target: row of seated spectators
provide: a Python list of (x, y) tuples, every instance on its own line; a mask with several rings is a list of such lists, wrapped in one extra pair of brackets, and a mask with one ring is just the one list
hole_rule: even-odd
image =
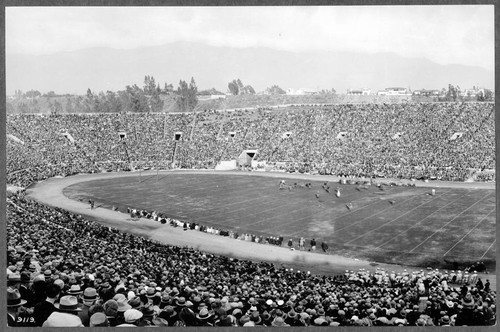
[(297, 326), (454, 326), (495, 325), (496, 292), (476, 274), (472, 274), (463, 285), (453, 284), (459, 273), (435, 270), (405, 271), (397, 273), (383, 269), (348, 271), (343, 275), (315, 275), (305, 271), (297, 271), (269, 263), (237, 259), (205, 253), (191, 248), (166, 245), (132, 234), (124, 233), (60, 209), (42, 205), (19, 194), (9, 194), (7, 198), (7, 266), (8, 281), (7, 296), (9, 325), (16, 326)]
[[(175, 114), (97, 114), (44, 116), (40, 115), (7, 115), (7, 133), (17, 138), (7, 142), (7, 170), (9, 183), (24, 186), (31, 182), (55, 175), (66, 175), (81, 172), (95, 172), (104, 169), (128, 169), (131, 165), (168, 168), (174, 158), (178, 168), (212, 168), (221, 160), (236, 159), (244, 149), (258, 149), (257, 159), (270, 163), (287, 161), (297, 163), (306, 163), (314, 170), (336, 175), (341, 174), (371, 177), (381, 175), (394, 178), (431, 177), (452, 181), (466, 181), (476, 170), (494, 169), (495, 162), (494, 145), (494, 106), (490, 103), (424, 103), (420, 104), (357, 104), (314, 106), (295, 106), (271, 110), (261, 109), (229, 111), (209, 110), (197, 113)], [(494, 175), (475, 177), (479, 180), (494, 180)], [(464, 135), (454, 140), (449, 140), (456, 131)], [(61, 135), (61, 131), (69, 133), (75, 143)], [(176, 132), (183, 132), (178, 143), (173, 138)], [(347, 133), (340, 139), (336, 136), (343, 132)], [(400, 132), (400, 138), (394, 138)]]
[(155, 211), (140, 210), (131, 208), (127, 208), (127, 213), (129, 213), (132, 218), (144, 218), (151, 219), (155, 221), (175, 227), (180, 227), (187, 231), (187, 230), (191, 230), (203, 232), (215, 235), (223, 236), (238, 240), (264, 244), (268, 244), (282, 246), (284, 240), (283, 236), (269, 236), (244, 233), (241, 234), (230, 229), (219, 228), (196, 223), (192, 223), (169, 217), (162, 213), (158, 213)]

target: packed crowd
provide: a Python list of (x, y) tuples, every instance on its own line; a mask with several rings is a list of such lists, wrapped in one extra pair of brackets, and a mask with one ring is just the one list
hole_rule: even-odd
[[(7, 162), (8, 182), (24, 187), (35, 181), (53, 176), (87, 172), (126, 170), (145, 167), (166, 168), (172, 167), (189, 168), (214, 168), (218, 161), (236, 159), (244, 149), (258, 149), (257, 159), (269, 163), (288, 162), (287, 170), (362, 177), (413, 178), (425, 178), (455, 181), (464, 181), (483, 169), (494, 169), (495, 162), (494, 145), (494, 108), (492, 103), (430, 103), (426, 104), (357, 104), (314, 106), (291, 106), (272, 110), (262, 109), (227, 111), (208, 110), (203, 112), (180, 114), (169, 113), (131, 114), (37, 115), (7, 115), (7, 133), (20, 141), (7, 140)], [(494, 173), (475, 176), (477, 180), (491, 181), (495, 179)], [(69, 133), (75, 142), (70, 142), (61, 132)], [(461, 137), (454, 140), (449, 139), (456, 133), (462, 133)], [(173, 139), (175, 133), (180, 133), (178, 142)]]
[(9, 325), (14, 326), (225, 326), (454, 326), (495, 325), (496, 292), (491, 288), (488, 280), (483, 280), (474, 272), (427, 270), (397, 273), (385, 269), (349, 271), (337, 276), (315, 275), (305, 271), (296, 271), (264, 262), (255, 262), (208, 254), (191, 248), (165, 245), (139, 236), (121, 232), (58, 208), (51, 208), (25, 198), (22, 193), (7, 195), (7, 278), (7, 312)]
[[(61, 209), (48, 207), (26, 199), (21, 192), (9, 195), (7, 205), (8, 321), (11, 326), (272, 326), (481, 325), (495, 325), (496, 293), (474, 273), (435, 271), (394, 273), (380, 269), (373, 271), (348, 271), (342, 276), (319, 276), (274, 265), (207, 254), (190, 248), (164, 245), (132, 234), (122, 233)], [(133, 168), (167, 168), (172, 166), (184, 168), (213, 168), (219, 160), (235, 159), (243, 149), (254, 148), (259, 149), (258, 158), (286, 171), (311, 172), (351, 177), (431, 178), (464, 181), (477, 170), (494, 168), (494, 145), (493, 104), (431, 104), (298, 106), (277, 110), (261, 109), (229, 112), (207, 111), (195, 114), (116, 114), (47, 116), (33, 115), (8, 115), (6, 132), (18, 139), (7, 141), (7, 182), (22, 187), (49, 177), (91, 172), (129, 170)], [(152, 212), (128, 210), (132, 215), (147, 217), (175, 226), (264, 244), (294, 247), (292, 239), (245, 234), (172, 219)], [(475, 177), (485, 181), (495, 180), (494, 173)], [(453, 141), (448, 138), (456, 132), (463, 132), (463, 137)], [(297, 249), (306, 250), (307, 243), (300, 238)], [(171, 137), (178, 132), (183, 133), (177, 142)], [(395, 133), (403, 133), (399, 139), (392, 139)], [(342, 138), (335, 137), (340, 132), (348, 133)], [(320, 246), (326, 252), (327, 244)]]

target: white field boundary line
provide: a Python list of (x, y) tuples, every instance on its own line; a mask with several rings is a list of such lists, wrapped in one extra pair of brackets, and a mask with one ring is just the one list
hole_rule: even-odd
[[(264, 212), (271, 211), (284, 206), (288, 205), (288, 204), (280, 206), (278, 208), (275, 203), (281, 201), (278, 199), (271, 199), (269, 203), (269, 201), (268, 197), (263, 196), (259, 196), (253, 199), (246, 199), (233, 202), (233, 203), (226, 204), (221, 208), (225, 208), (229, 206), (243, 204), (241, 203), (245, 203), (245, 205), (240, 208), (231, 210), (231, 213), (236, 212), (248, 210), (249, 208), (248, 202), (264, 199), (266, 200), (265, 204), (271, 203), (272, 205), (270, 208), (261, 210), (255, 214)], [(207, 213), (202, 216), (204, 217), (213, 217), (218, 215), (227, 213), (227, 211), (216, 211), (212, 213)], [(289, 204), (296, 204), (295, 203), (295, 202), (290, 202)]]
[[(343, 214), (339, 217), (335, 219), (335, 220), (340, 218), (351, 213), (356, 212), (374, 204), (375, 204), (381, 201), (379, 200), (375, 200), (374, 202), (367, 204), (349, 211), (349, 212)], [(324, 216), (327, 217), (333, 212), (329, 210), (328, 211), (323, 211), (315, 215), (322, 217), (320, 216)], [(312, 205), (308, 205), (296, 210), (293, 210), (293, 212), (310, 209)], [(286, 213), (271, 217), (270, 219), (268, 220), (282, 217), (282, 216), (290, 214), (292, 211), (288, 212), (286, 212)], [(300, 219), (296, 219), (296, 221), (300, 221), (307, 220), (306, 218), (302, 218)], [(332, 203), (336, 203), (335, 199), (332, 199)], [(345, 197), (350, 197), (355, 195), (349, 195), (351, 196), (347, 196)]]
[[(204, 180), (196, 182), (195, 186), (193, 185), (191, 189), (188, 189), (183, 192), (190, 194), (194, 193), (203, 192), (209, 190), (213, 192), (221, 192), (229, 188), (231, 188), (231, 185), (223, 186), (220, 181), (210, 181), (211, 179), (208, 181), (204, 181)], [(165, 185), (169, 185), (172, 190), (184, 189), (190, 186), (185, 183), (182, 184), (178, 183), (175, 185), (165, 183)], [(200, 186), (200, 184), (205, 185), (209, 185), (213, 184), (214, 185), (208, 188), (204, 186)], [(162, 182), (158, 182), (155, 184), (159, 184)]]
[[(194, 190), (189, 190), (182, 192), (185, 194), (191, 194), (200, 192), (205, 191), (205, 192), (210, 191), (213, 193), (216, 192), (218, 193), (224, 191), (224, 189), (226, 189), (230, 187), (228, 186), (223, 186), (225, 187), (218, 186), (220, 187), (215, 190), (211, 188), (198, 188)], [(236, 201), (235, 201), (231, 203), (224, 204), (223, 208), (224, 207), (228, 207), (241, 204), (250, 202), (265, 198), (265, 197), (256, 194), (255, 198)], [(207, 211), (213, 211), (210, 213), (206, 213), (203, 215), (207, 217), (212, 216), (216, 216), (222, 213), (224, 213), (227, 211), (218, 211), (216, 210), (217, 208), (213, 209), (207, 209)], [(246, 206), (239, 209), (235, 209), (231, 211), (238, 211), (243, 210), (248, 208), (248, 206)], [(173, 203), (173, 205), (180, 205), (177, 203)], [(259, 188), (254, 188), (259, 190), (261, 189)], [(175, 187), (177, 188), (172, 188), (175, 189), (180, 187)]]
[[(332, 220), (337, 220), (343, 217), (358, 211), (360, 211), (372, 205), (379, 203), (381, 199), (377, 200), (374, 200), (374, 201), (370, 203), (348, 211), (342, 214), (334, 219)], [(333, 212), (331, 211), (323, 211), (316, 215), (322, 217), (323, 215), (327, 217)], [(306, 206), (298, 210), (304, 210), (309, 209), (312, 207), (310, 206)], [(296, 221), (303, 221), (309, 219), (305, 217), (304, 218), (296, 219)], [(274, 216), (276, 217), (272, 217), (272, 219), (280, 217), (281, 216)]]
[[(205, 174), (251, 176), (269, 177), (301, 180), (310, 181), (326, 181), (343, 186), (337, 182), (342, 178), (334, 175), (326, 175), (278, 172), (261, 172), (231, 171), (220, 171), (200, 169), (171, 169), (169, 170), (159, 170), (159, 172), (165, 176), (169, 176), (165, 173), (178, 174)], [(413, 181), (406, 179), (381, 178), (377, 178), (374, 183), (385, 182), (396, 182), (411, 183), (421, 188), (451, 188), (474, 189), (486, 189), (495, 190), (495, 183), (483, 182), (475, 182), (471, 183), (435, 180), (427, 182), (428, 183), (419, 180)], [(139, 171), (132, 172), (120, 172), (98, 173), (94, 174), (86, 173), (79, 173), (78, 176), (85, 176), (100, 175), (106, 177), (115, 174), (111, 176), (129, 176), (133, 177), (138, 176)], [(150, 170), (146, 171), (142, 171), (142, 175), (151, 175), (156, 174), (156, 170)]]
[[(211, 186), (207, 188), (208, 187), (203, 187), (197, 186), (199, 187), (194, 188), (194, 190), (190, 190), (184, 191), (189, 194), (201, 192), (208, 192), (206, 191), (214, 192), (218, 192), (216, 193), (222, 192), (226, 189), (231, 188), (235, 188), (231, 184), (224, 186), (219, 185), (220, 181), (214, 181), (216, 182), (210, 181), (211, 182), (205, 181), (203, 181), (202, 184), (210, 184)], [(246, 192), (257, 191), (263, 190), (262, 189), (261, 187), (254, 187), (256, 188), (249, 189), (245, 189)], [(180, 186), (176, 186), (172, 189), (183, 188)]]
[[(375, 228), (370, 230), (351, 240), (344, 244), (348, 244), (358, 239), (363, 237), (368, 234), (385, 226), (399, 219), (413, 211), (426, 204), (432, 201), (432, 199), (424, 202), (418, 205), (410, 210), (387, 222)], [(438, 196), (440, 197), (444, 195), (449, 192), (449, 191)], [(436, 196), (431, 196), (434, 197)]]
[[(311, 209), (311, 206), (305, 206), (303, 207), (298, 209), (292, 210), (286, 213), (278, 215), (273, 216), (265, 220), (260, 221), (253, 223), (253, 225), (261, 223), (265, 221), (268, 221), (272, 219), (280, 218), (293, 212), (294, 213), (305, 210)], [(364, 209), (370, 206), (380, 202), (380, 200), (375, 200), (374, 202), (367, 204), (343, 214), (336, 218), (332, 219), (332, 221), (337, 220), (354, 212), (356, 212)], [(317, 214), (314, 215), (318, 217), (323, 217), (323, 215), (325, 219), (327, 217), (333, 212), (330, 210), (326, 211), (322, 211)], [(306, 221), (311, 219), (309, 215), (308, 217), (298, 218), (300, 219), (293, 219), (294, 223), (300, 221)], [(302, 231), (298, 231), (290, 234), (292, 235), (292, 236), (297, 234), (301, 232)], [(272, 231), (274, 228), (268, 230)]]
[(399, 236), (404, 233), (406, 233), (411, 229), (422, 223), (425, 220), (429, 218), (434, 214), (444, 208), (456, 202), (464, 197), (464, 195), (461, 195), (461, 196), (454, 200), (449, 202), (443, 206), (442, 206), (433, 212), (410, 227), (398, 233), (390, 239), (386, 241), (377, 247), (375, 249), (379, 249), (386, 244), (390, 242), (395, 238)]
[(454, 248), (465, 238), (481, 223), (493, 212), (497, 209), (494, 209), (491, 211), (484, 217), (472, 228), (461, 238), (446, 252), (444, 253), (442, 257), (444, 257)]
[[(351, 211), (335, 219), (338, 219), (353, 212), (363, 209), (373, 204), (378, 203), (376, 200), (375, 202)], [(224, 205), (227, 206), (234, 205), (244, 203), (248, 203), (249, 201), (253, 201), (259, 199), (259, 197), (254, 199), (241, 201), (228, 204)], [(197, 172), (181, 171), (176, 172), (171, 173), (184, 174), (195, 174), (193, 173), (202, 174), (207, 174), (204, 172)], [(270, 174), (257, 174), (247, 173), (244, 175), (257, 175), (261, 176), (272, 175)], [(233, 210), (234, 211), (243, 211), (248, 209), (248, 207), (242, 207), (241, 209)], [(198, 192), (198, 191), (207, 190), (204, 188), (199, 188), (192, 190)], [(220, 214), (224, 212), (218, 212), (214, 214), (207, 214), (207, 216), (211, 215), (215, 216)], [(224, 188), (219, 187), (219, 192), (228, 187), (222, 187)], [(276, 177), (281, 177), (279, 176), (283, 174), (272, 174)], [(214, 174), (220, 174), (222, 173), (211, 172), (207, 172)], [(291, 234), (301, 233), (303, 231), (299, 231)], [(331, 211), (326, 211), (323, 213), (331, 213)], [(302, 218), (299, 220), (304, 220), (308, 218)], [(304, 207), (303, 209), (311, 208), (309, 207)], [(351, 224), (348, 228), (355, 224)], [(318, 180), (314, 179), (307, 179), (310, 180)], [(269, 219), (263, 221), (269, 221), (270, 217)], [(210, 223), (214, 224), (211, 220)], [(374, 215), (367, 217), (368, 218)], [(155, 175), (150, 175), (153, 176)], [(274, 176), (269, 176), (272, 177)], [(280, 216), (275, 216), (278, 217)], [(271, 217), (274, 218), (276, 217)]]
[[(390, 206), (386, 208), (377, 212), (357, 221), (357, 222), (352, 223), (340, 228), (334, 230), (337, 232), (354, 226), (370, 218), (394, 208), (394, 206)], [(376, 203), (382, 202), (380, 201), (382, 200), (378, 200), (373, 203), (368, 204), (358, 209), (354, 210), (354, 213), (355, 212), (359, 211)], [(332, 220), (332, 221), (336, 221), (352, 213), (353, 211), (351, 211), (343, 214), (333, 219)], [(401, 202), (402, 203), (403, 203), (415, 198), (411, 196)], [(292, 235), (296, 235), (301, 231), (297, 231), (297, 232), (292, 233)], [(446, 191), (443, 195), (447, 193)]]
[(496, 238), (484, 253), (479, 259), (480, 260), (482, 260), (492, 247), (495, 243), (496, 242)]
[[(255, 224), (262, 222), (267, 221), (271, 219), (282, 217), (283, 215), (287, 215), (293, 212), (297, 212), (301, 210), (305, 210), (310, 208), (310, 206), (304, 206), (303, 208), (290, 211), (280, 215), (274, 216), (262, 221), (256, 222)], [(254, 201), (263, 198), (263, 196), (259, 196), (254, 199), (246, 199), (242, 201), (238, 201), (233, 203), (225, 204), (224, 207), (241, 204), (243, 203), (247, 203), (250, 201)], [(268, 197), (264, 197), (267, 201), (266, 203), (272, 202), (271, 204), (282, 201), (277, 195), (272, 198)], [(258, 214), (263, 213), (274, 210), (278, 208), (282, 208), (284, 206), (282, 205), (278, 207), (273, 206), (272, 208), (261, 210), (253, 214)], [(214, 213), (209, 213), (203, 216), (215, 216), (220, 214), (223, 212), (216, 212)], [(243, 211), (248, 209), (248, 205), (239, 209), (233, 210), (231, 212), (239, 211)], [(294, 202), (290, 202), (290, 204), (295, 204)], [(253, 225), (252, 223), (247, 225)], [(255, 188), (259, 190), (259, 188)], [(326, 211), (323, 213), (327, 213)], [(330, 211), (327, 212), (330, 213)]]
[(435, 235), (441, 230), (444, 228), (454, 220), (464, 213), (464, 212), (468, 210), (477, 204), (482, 201), (492, 193), (490, 192), (482, 198), (477, 201), (473, 204), (468, 207), (457, 215), (456, 215), (445, 224), (430, 235), (424, 240), (419, 244), (408, 252), (408, 253), (412, 253), (413, 251), (419, 247), (428, 240)]
[[(295, 205), (297, 203), (293, 202), (289, 202), (289, 203), (280, 206), (276, 206), (273, 202), (271, 207), (265, 209), (261, 209), (261, 210), (255, 213), (252, 213), (255, 215), (263, 213), (268, 212), (291, 205)], [(251, 209), (251, 208), (252, 207), (247, 205), (239, 209), (233, 210), (231, 210), (231, 213), (239, 211), (245, 211)], [(246, 224), (246, 226), (250, 226), (267, 221), (269, 220), (267, 219), (262, 219), (252, 223)], [(227, 213), (226, 211), (219, 211), (221, 212), (214, 214), (208, 216), (210, 217), (214, 217), (212, 216), (217, 215)], [(246, 200), (242, 202), (248, 202), (248, 200)], [(206, 217), (206, 215), (203, 216)]]

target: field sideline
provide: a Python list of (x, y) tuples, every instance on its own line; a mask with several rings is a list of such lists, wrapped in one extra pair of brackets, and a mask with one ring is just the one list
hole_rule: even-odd
[[(51, 179), (35, 185), (29, 192), (31, 196), (47, 204), (60, 206), (77, 213), (89, 215), (96, 213), (95, 217), (104, 221), (103, 214), (119, 215), (124, 218), (128, 215), (101, 208), (115, 204), (126, 210), (127, 198), (133, 207), (163, 211), (170, 216), (192, 220), (204, 224), (234, 229), (241, 233), (247, 231), (253, 234), (271, 235), (275, 232), (295, 239), (299, 236), (314, 237), (329, 244), (331, 251), (347, 258), (356, 257), (359, 261), (424, 266), (428, 263), (467, 259), (467, 253), (474, 255), (474, 259), (495, 260), (495, 196), (494, 185), (481, 183), (464, 184), (431, 182), (427, 183), (417, 182), (417, 187), (388, 187), (383, 191), (376, 188), (362, 189), (354, 185), (336, 185), (331, 177), (306, 176), (277, 173), (209, 172), (174, 171), (168, 172), (143, 172), (141, 177), (138, 173), (109, 173), (89, 175), (80, 175), (58, 179)], [(285, 178), (288, 184), (295, 182), (301, 184), (308, 180), (313, 184), (313, 189), (278, 190), (277, 178)], [(84, 197), (94, 197), (97, 205), (105, 204), (100, 208), (90, 211), (88, 204), (69, 199), (62, 194), (63, 189), (67, 195), (86, 201)], [(342, 195), (338, 200), (321, 188), (326, 177), (332, 188), (340, 187)], [(114, 226), (131, 232), (140, 227), (137, 222), (120, 224)], [(289, 250), (264, 245), (252, 244), (266, 250)], [(237, 241), (209, 235), (211, 243), (217, 240)], [(436, 188), (436, 196), (427, 195), (431, 186)], [(349, 211), (345, 206), (346, 201), (353, 204)], [(329, 257), (325, 255), (312, 254), (308, 256)], [(188, 231), (180, 236), (199, 232)], [(112, 184), (122, 187), (117, 190)], [(319, 191), (319, 200), (314, 196)], [(72, 187), (65, 188), (75, 183), (79, 183)], [(216, 218), (218, 223), (210, 222)]]

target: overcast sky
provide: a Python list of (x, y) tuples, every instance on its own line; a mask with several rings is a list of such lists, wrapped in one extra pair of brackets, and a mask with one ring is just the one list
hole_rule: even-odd
[(474, 6), (457, 5), (453, 6), (423, 6), (271, 7), (6, 7), (6, 52), (12, 54), (45, 54), (104, 46), (121, 49), (130, 49), (179, 41), (205, 42), (209, 44), (237, 47), (262, 46), (286, 50), (324, 49), (369, 52), (391, 52), (410, 57), (424, 57), (442, 64), (453, 64), (476, 65), (490, 70), (494, 70), (494, 11), (492, 5)]

